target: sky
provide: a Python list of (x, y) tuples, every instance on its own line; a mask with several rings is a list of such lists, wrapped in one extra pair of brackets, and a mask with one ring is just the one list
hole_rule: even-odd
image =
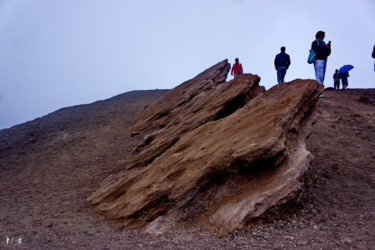
[(134, 90), (171, 89), (192, 78), (213, 65), (227, 58), (232, 65), (238, 57), (245, 73), (256, 74), (262, 78), (260, 84), (269, 89), (277, 83), (274, 59), (283, 45), (291, 58), (291, 65), (285, 77), (286, 81), (315, 78), (313, 66), (307, 63), (307, 57), (317, 30), (326, 31), (325, 41), (332, 42), (332, 53), (328, 59), (327, 70), (324, 84), (327, 88), (333, 86), (332, 76), (335, 70), (348, 63), (355, 67), (350, 73), (349, 88), (375, 88), (374, 60), (371, 55), (375, 40), (375, 0), (264, 0), (260, 1), (246, 0), (46, 0), (0, 0), (0, 129), (8, 128), (46, 115), (61, 108), (90, 103)]

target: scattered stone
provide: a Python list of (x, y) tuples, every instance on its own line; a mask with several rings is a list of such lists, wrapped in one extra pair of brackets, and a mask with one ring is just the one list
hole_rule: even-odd
[(133, 137), (139, 134), (139, 132), (132, 132), (131, 135), (131, 137)]
[(369, 104), (370, 101), (369, 97), (365, 96), (361, 96), (359, 99), (359, 101), (365, 103), (365, 104)]

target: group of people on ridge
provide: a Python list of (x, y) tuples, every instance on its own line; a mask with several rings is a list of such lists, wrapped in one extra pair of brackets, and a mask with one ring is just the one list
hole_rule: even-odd
[[(325, 36), (325, 31), (318, 31), (316, 34), (315, 39), (312, 43), (311, 48), (315, 53), (315, 63), (314, 61), (315, 79), (321, 84), (323, 85), (327, 66), (327, 60), (331, 53), (331, 40), (326, 44), (324, 40)], [(275, 68), (277, 72), (277, 80), (279, 84), (283, 83), (287, 71), (291, 63), (290, 56), (285, 52), (286, 48), (283, 46), (280, 53), (276, 55), (274, 62)], [(337, 68), (333, 77), (334, 79), (334, 85), (335, 89), (339, 89), (340, 83), (340, 78), (342, 82), (343, 89), (347, 88), (348, 84), (348, 79), (349, 75), (348, 72), (340, 73)], [(243, 70), (238, 58), (236, 58), (230, 74), (236, 77), (243, 74)], [(375, 45), (374, 47), (374, 51), (372, 54), (373, 58), (375, 58)], [(375, 64), (374, 69), (375, 71)]]

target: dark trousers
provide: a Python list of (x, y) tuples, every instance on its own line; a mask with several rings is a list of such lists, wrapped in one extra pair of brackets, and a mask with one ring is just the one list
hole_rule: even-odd
[(340, 81), (334, 81), (334, 88), (336, 89), (340, 89)]
[(277, 69), (277, 80), (279, 84), (284, 82), (284, 79), (286, 74), (287, 68), (285, 67), (280, 67), (278, 68)]

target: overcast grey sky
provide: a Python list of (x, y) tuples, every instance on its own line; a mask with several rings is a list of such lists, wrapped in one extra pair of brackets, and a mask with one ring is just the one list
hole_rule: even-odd
[(246, 72), (261, 76), (261, 84), (268, 89), (277, 83), (273, 61), (281, 46), (285, 46), (292, 62), (286, 76), (286, 81), (302, 78), (314, 78), (313, 66), (306, 63), (309, 49), (317, 31), (322, 30), (326, 32), (326, 41), (332, 40), (332, 53), (328, 60), (325, 87), (333, 85), (332, 76), (335, 69), (345, 64), (351, 64), (355, 66), (349, 79), (349, 88), (375, 88), (374, 60), (370, 56), (375, 42), (375, 0), (265, 0), (259, 1), (243, 0), (38, 0), (0, 0), (0, 129), (5, 128), (37, 118), (61, 108), (105, 99), (132, 90), (159, 89), (172, 88), (194, 77), (207, 68), (227, 58), (231, 64), (237, 56)]

